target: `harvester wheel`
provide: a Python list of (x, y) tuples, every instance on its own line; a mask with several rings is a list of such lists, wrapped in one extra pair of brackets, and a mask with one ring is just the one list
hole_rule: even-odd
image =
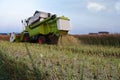
[(28, 36), (24, 36), (23, 39), (24, 42), (27, 42), (29, 37)]
[(51, 44), (57, 44), (58, 42), (58, 36), (57, 36), (53, 34), (54, 35), (49, 35), (49, 37)]
[(39, 44), (41, 44), (45, 43), (45, 37), (43, 36), (39, 36), (38, 41)]

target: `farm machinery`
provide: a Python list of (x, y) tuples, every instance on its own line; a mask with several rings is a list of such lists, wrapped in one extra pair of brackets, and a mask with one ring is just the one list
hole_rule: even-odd
[(57, 44), (59, 37), (63, 35), (67, 35), (69, 30), (70, 30), (70, 19), (66, 18), (68, 17), (60, 16), (62, 17), (57, 17), (57, 15), (55, 14), (53, 14), (45, 12), (40, 11), (36, 11), (33, 16), (21, 21), (25, 28), (20, 34), (11, 33), (10, 36), (10, 42), (18, 41), (19, 42), (36, 42), (40, 44), (45, 44), (43, 43), (52, 44)]

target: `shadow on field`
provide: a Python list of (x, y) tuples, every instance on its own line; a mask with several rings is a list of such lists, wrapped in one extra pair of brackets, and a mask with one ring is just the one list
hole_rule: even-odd
[(24, 63), (19, 61), (15, 61), (17, 60), (11, 58), (8, 56), (4, 54), (0, 51), (0, 80), (36, 80), (36, 78), (33, 70), (30, 70), (28, 66)]

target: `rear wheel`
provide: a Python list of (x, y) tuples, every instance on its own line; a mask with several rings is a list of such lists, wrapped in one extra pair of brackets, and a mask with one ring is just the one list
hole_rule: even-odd
[(53, 34), (51, 35), (49, 35), (50, 43), (53, 44), (57, 44), (58, 42), (58, 36), (57, 36)]

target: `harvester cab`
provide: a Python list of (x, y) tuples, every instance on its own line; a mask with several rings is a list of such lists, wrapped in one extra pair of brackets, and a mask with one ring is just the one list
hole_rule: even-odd
[[(44, 43), (53, 44), (57, 44), (58, 39), (60, 35), (67, 35), (69, 30), (70, 30), (70, 19), (67, 19), (69, 18), (63, 16), (59, 17), (56, 17), (58, 16), (54, 14), (54, 15), (50, 13), (39, 11), (37, 11), (33, 14), (34, 15), (24, 20), (22, 20), (22, 23), (25, 27), (25, 29), (21, 32), (20, 37), (18, 41), (27, 42), (37, 42), (41, 44)], [(11, 42), (13, 42), (12, 40)]]

